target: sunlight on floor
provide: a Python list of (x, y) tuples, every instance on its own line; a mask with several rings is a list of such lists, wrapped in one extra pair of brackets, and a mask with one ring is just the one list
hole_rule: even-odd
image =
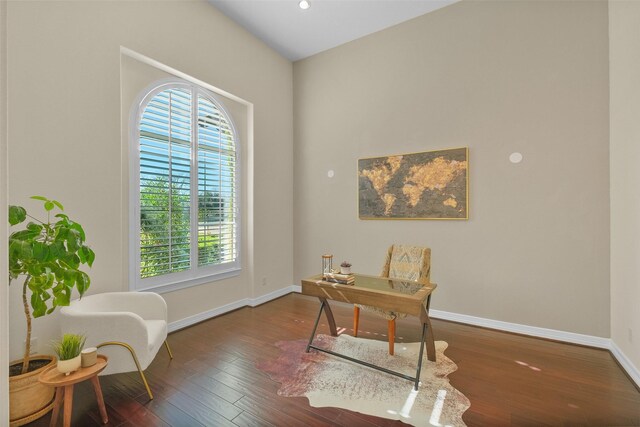
[(402, 417), (406, 418), (410, 418), (410, 413), (412, 408), (414, 404), (419, 391), (420, 390), (413, 390), (413, 388), (399, 413)]
[[(357, 333), (361, 335), (364, 334), (374, 335), (384, 337), (386, 338), (388, 334), (382, 333), (367, 331), (359, 329)], [(400, 336), (396, 336), (396, 342), (404, 340), (404, 337)], [(352, 332), (354, 331), (353, 328), (348, 329)]]
[(447, 393), (446, 390), (439, 390), (437, 396), (436, 400), (434, 404), (431, 416), (429, 421), (431, 425), (439, 427), (443, 425), (439, 422), (444, 404), (445, 398)]
[(528, 364), (528, 363), (517, 360), (514, 362), (522, 366), (525, 366), (534, 371), (538, 372), (542, 371), (542, 369)]
[(404, 403), (403, 406), (399, 412), (394, 410), (387, 410), (387, 413), (395, 415), (399, 415), (404, 418), (410, 418), (410, 413), (419, 392), (419, 390), (414, 390), (412, 389)]

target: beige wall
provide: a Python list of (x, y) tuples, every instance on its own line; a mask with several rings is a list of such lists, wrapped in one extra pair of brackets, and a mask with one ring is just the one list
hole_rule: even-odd
[[(338, 260), (349, 259), (358, 272), (379, 273), (387, 245), (396, 242), (432, 247), (432, 280), (440, 285), (432, 305), (434, 309), (603, 337), (609, 337), (609, 308), (608, 27), (606, 2), (465, 1), (295, 63), (294, 68), (294, 260), (296, 281), (319, 270), (321, 253), (332, 252)], [(463, 146), (470, 147), (470, 219), (466, 221), (362, 221), (357, 218), (357, 187), (356, 164), (358, 158)], [(524, 161), (518, 165), (509, 164), (508, 155), (516, 150), (523, 153)], [(328, 169), (336, 170), (334, 179), (326, 178)]]
[[(7, 17), (6, 2), (0, 0), (0, 242), (7, 242), (7, 171), (7, 121), (6, 88), (7, 79), (6, 66), (6, 43)], [(9, 340), (9, 318), (8, 289), (4, 282), (0, 280), (0, 425), (7, 423), (9, 418), (8, 397), (8, 379), (9, 350), (6, 344)], [(4, 278), (8, 277), (8, 256), (6, 244), (0, 244), (0, 277)]]
[[(293, 284), (292, 275), (292, 65), (204, 1), (140, 2), (120, 2), (104, 1), (80, 1), (8, 2), (9, 130), (9, 201), (33, 209), (38, 206), (27, 199), (32, 194), (41, 194), (61, 200), (70, 215), (84, 225), (89, 241), (97, 255), (93, 269), (91, 293), (126, 289), (127, 211), (125, 142), (121, 140), (121, 100), (120, 46), (126, 47), (254, 103), (254, 146), (243, 148), (253, 151), (252, 199), (254, 218), (248, 218), (246, 226), (253, 242), (253, 267), (245, 269), (240, 279), (225, 280), (166, 294), (171, 322), (248, 297), (256, 297)], [(13, 357), (21, 353), (24, 327), (18, 304), (18, 286), (12, 292), (10, 349)], [(56, 314), (36, 321), (34, 331), (42, 350), (58, 330)]]
[(640, 299), (640, 195), (639, 191), (640, 171), (638, 164), (640, 157), (640, 86), (639, 82), (640, 70), (640, 1), (609, 1), (610, 51), (610, 84), (611, 222), (611, 338), (635, 366), (637, 373), (640, 368), (640, 311), (638, 307)]

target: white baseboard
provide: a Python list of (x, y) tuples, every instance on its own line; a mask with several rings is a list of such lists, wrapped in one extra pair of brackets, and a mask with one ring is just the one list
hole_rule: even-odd
[(504, 331), (576, 344), (589, 346), (609, 350), (614, 358), (615, 358), (635, 384), (640, 388), (640, 371), (611, 339), (556, 330), (500, 321), (438, 310), (430, 310), (429, 313), (431, 318), (446, 320)]
[(296, 286), (288, 286), (255, 298), (245, 298), (235, 302), (203, 312), (172, 322), (168, 323), (168, 332), (173, 332), (226, 313), (246, 306), (254, 307), (285, 295), (296, 291)]
[[(431, 318), (446, 320), (498, 330), (582, 345), (605, 349), (609, 350), (638, 387), (640, 387), (640, 371), (611, 339), (557, 330), (519, 324), (455, 313), (431, 309), (429, 313)], [(301, 285), (291, 285), (255, 298), (247, 298), (173, 322), (168, 324), (168, 331), (173, 332), (203, 321), (246, 306), (254, 307), (293, 292), (301, 293)]]
[(280, 289), (258, 297), (250, 299), (248, 299), (248, 306), (254, 307), (283, 296), (295, 291), (296, 286), (292, 285), (293, 286), (288, 286)]
[(173, 332), (187, 327), (203, 321), (243, 307), (248, 305), (248, 298), (246, 298), (241, 300), (210, 310), (175, 321), (168, 324), (168, 332)]
[(640, 388), (640, 369), (634, 365), (631, 361), (621, 350), (615, 343), (612, 339), (610, 349), (612, 354), (618, 362), (636, 384)]
[(610, 339), (599, 337), (568, 332), (507, 322), (454, 313), (432, 309), (429, 311), (430, 317), (444, 320), (448, 320), (493, 329), (560, 341), (589, 346), (606, 349), (610, 349)]

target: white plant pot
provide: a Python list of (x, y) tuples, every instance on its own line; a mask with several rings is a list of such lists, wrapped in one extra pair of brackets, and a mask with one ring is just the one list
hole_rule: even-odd
[(57, 368), (59, 372), (68, 375), (73, 372), (77, 370), (81, 367), (81, 355), (79, 355), (74, 358), (67, 360), (58, 360), (57, 364)]
[(351, 272), (351, 267), (342, 267), (341, 265), (340, 270), (341, 274), (350, 274)]

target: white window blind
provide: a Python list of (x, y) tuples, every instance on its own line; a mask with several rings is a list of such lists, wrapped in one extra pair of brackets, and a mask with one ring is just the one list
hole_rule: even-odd
[(226, 113), (207, 91), (194, 85), (180, 84), (162, 88), (151, 93), (142, 104), (139, 117), (138, 138), (139, 157), (138, 162), (139, 180), (138, 197), (139, 217), (138, 232), (139, 288), (148, 288), (171, 282), (213, 275), (231, 268), (238, 268), (238, 213), (236, 141), (232, 124)]

